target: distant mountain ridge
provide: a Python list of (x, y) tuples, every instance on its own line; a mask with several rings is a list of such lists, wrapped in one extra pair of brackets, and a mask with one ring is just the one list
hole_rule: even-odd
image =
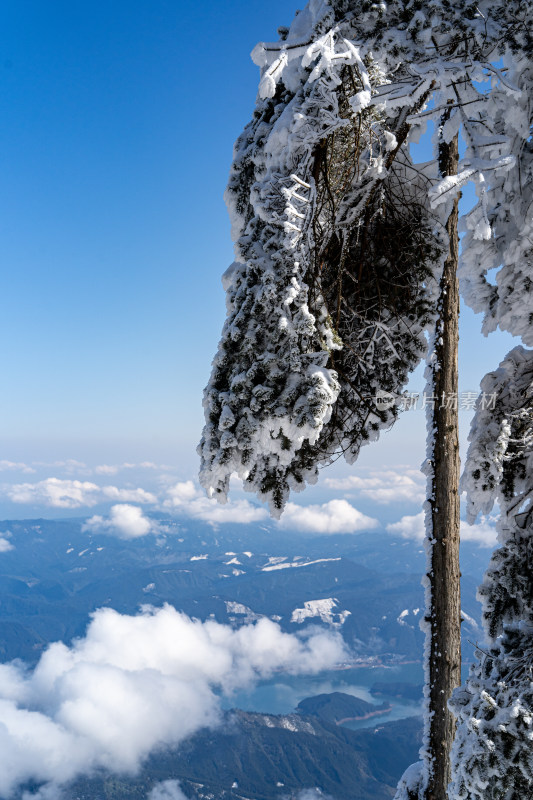
[[(424, 640), (418, 624), (424, 597), (420, 582), (425, 563), (418, 543), (386, 535), (362, 534), (348, 536), (306, 537), (260, 526), (225, 525), (216, 530), (206, 523), (188, 521), (186, 525), (168, 517), (159, 517), (164, 533), (129, 541), (81, 531), (83, 520), (33, 520), (0, 522), (0, 531), (8, 531), (14, 549), (0, 554), (0, 659), (6, 661), (19, 657), (33, 664), (49, 642), (83, 635), (91, 611), (107, 605), (123, 613), (135, 613), (141, 604), (161, 605), (167, 601), (192, 617), (213, 618), (236, 627), (266, 615), (278, 622), (284, 630), (294, 632), (311, 625), (338, 628), (351, 649), (361, 657), (392, 655), (409, 660), (420, 659)], [(474, 596), (479, 577), (468, 576), (469, 564), (480, 573), (483, 563), (476, 547), (469, 546), (463, 569), (463, 606), (469, 617), (463, 626), (466, 639), (479, 640), (479, 606)]]
[(104, 776), (76, 781), (65, 792), (65, 800), (144, 800), (155, 782), (173, 779), (179, 781), (187, 796), (194, 800), (277, 800), (296, 797), (303, 788), (319, 788), (322, 793), (336, 800), (392, 800), (397, 782), (406, 766), (416, 760), (421, 741), (421, 721), (417, 718), (376, 726), (368, 731), (352, 731), (314, 716), (298, 714), (275, 716), (234, 710), (226, 713), (222, 727), (197, 734), (175, 751), (167, 751), (152, 755), (139, 776), (132, 778)]
[(385, 702), (379, 707), (352, 695), (341, 692), (323, 693), (303, 700), (297, 705), (297, 711), (305, 715), (310, 715), (335, 725), (340, 725), (348, 721), (355, 721), (364, 720), (384, 714), (391, 710), (391, 705)]
[[(83, 519), (15, 521), (0, 523), (0, 530), (13, 547), (0, 554), (0, 661), (20, 658), (33, 666), (50, 642), (82, 636), (93, 611), (105, 605), (123, 614), (135, 614), (143, 603), (158, 607), (167, 602), (191, 617), (217, 621), (236, 628), (268, 616), (286, 632), (297, 633), (310, 626), (339, 631), (358, 666), (420, 662), (423, 644), (419, 623), (423, 607), (421, 580), (425, 562), (419, 543), (398, 537), (372, 534), (311, 537), (262, 526), (224, 525), (217, 529), (203, 522), (182, 523), (160, 514), (158, 534), (127, 541), (108, 535), (82, 532)], [(64, 800), (144, 800), (156, 781), (177, 779), (192, 800), (272, 800), (295, 797), (301, 789), (315, 787), (337, 800), (388, 800), (394, 796), (397, 779), (418, 753), (420, 725), (415, 718), (385, 724), (377, 715), (387, 707), (387, 691), (381, 708), (339, 691), (301, 700), (296, 712), (278, 715), (236, 710), (223, 712), (223, 726), (196, 734), (177, 749), (152, 754), (137, 777), (100, 774), (70, 786)], [(479, 607), (474, 596), (487, 553), (470, 544), (463, 560), (463, 607), (466, 612), (465, 639), (479, 639)], [(371, 727), (351, 731), (340, 723), (347, 718), (371, 718)], [(398, 691), (406, 697), (419, 693), (414, 684), (398, 684)]]

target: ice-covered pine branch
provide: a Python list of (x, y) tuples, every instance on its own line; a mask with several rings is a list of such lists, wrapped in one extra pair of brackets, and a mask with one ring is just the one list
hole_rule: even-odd
[(526, 345), (533, 345), (533, 147), (531, 139), (533, 120), (531, 101), (533, 89), (531, 32), (533, 25), (533, 9), (530, 4), (510, 3), (494, 11), (501, 14), (502, 40), (508, 44), (501, 56), (505, 67), (505, 77), (492, 92), (488, 112), (494, 135), (486, 138), (484, 152), (491, 150), (502, 157), (512, 158), (504, 169), (497, 169), (480, 193), (480, 202), (464, 220), (463, 260), (460, 274), (462, 293), (466, 301), (475, 311), (484, 313), (484, 330), (486, 334), (498, 328), (520, 337)]
[(494, 552), (483, 584), (479, 591), (483, 604), (484, 623), (488, 634), (493, 639), (502, 633), (504, 624), (528, 618), (533, 625), (533, 591), (530, 568), (533, 556), (531, 537), (533, 529), (533, 352), (520, 346), (510, 352), (497, 370), (483, 378), (481, 399), (490, 395), (496, 403), (479, 404), (472, 427), (467, 461), (463, 478), (463, 487), (467, 493), (467, 511), (469, 519), (473, 522), (479, 513), (488, 514), (496, 502), (500, 508), (499, 531), (500, 547)]
[(458, 728), (452, 754), (453, 766), (453, 778), (449, 793), (450, 800), (520, 800), (531, 797), (533, 786), (532, 728), (533, 722), (533, 626), (523, 623), (506, 625), (504, 632), (496, 644), (478, 652), (479, 661), (471, 670), (467, 683), (454, 693), (452, 707), (458, 719)]
[[(458, 30), (436, 17), (437, 4), (429, 4), (423, 13), (415, 3), (376, 6), (369, 3), (323, 3), (312, 0), (280, 42), (256, 47), (253, 57), (263, 70), (254, 117), (237, 142), (226, 198), (232, 219), (236, 261), (225, 275), (228, 315), (204, 399), (206, 425), (201, 445), (201, 483), (223, 502), (234, 471), (278, 516), (290, 492), (316, 480), (318, 467), (343, 454), (351, 463), (365, 444), (394, 422), (398, 408), (379, 409), (374, 400), (378, 390), (400, 396), (409, 374), (425, 353), (425, 335), (434, 318), (435, 292), (446, 244), (443, 224), (458, 190), (437, 181), (437, 160), (424, 166), (412, 165), (408, 149), (423, 127), (429, 99), (450, 110), (445, 137), (452, 137), (463, 120), (463, 104), (470, 108), (464, 169), (479, 183), (488, 183), (482, 171), (502, 169), (502, 153), (485, 148), (481, 159), (476, 125), (484, 117), (487, 97), (473, 85), (483, 72), (482, 47), (471, 45), (487, 26), (475, 13), (465, 15), (464, 2), (450, 8)], [(428, 195), (439, 203), (435, 212), (429, 209)]]

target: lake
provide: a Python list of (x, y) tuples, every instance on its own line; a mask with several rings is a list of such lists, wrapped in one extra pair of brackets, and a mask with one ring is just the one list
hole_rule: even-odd
[(275, 714), (285, 714), (293, 712), (300, 701), (308, 697), (337, 691), (352, 695), (378, 706), (386, 701), (392, 706), (391, 711), (386, 714), (355, 722), (346, 723), (347, 727), (354, 729), (375, 726), (377, 721), (388, 722), (422, 714), (422, 703), (383, 695), (376, 697), (370, 694), (369, 688), (376, 682), (391, 683), (403, 682), (418, 685), (423, 684), (423, 672), (421, 663), (386, 667), (380, 666), (327, 671), (313, 676), (305, 676), (277, 675), (269, 680), (262, 682), (252, 689), (237, 692), (230, 697), (224, 697), (223, 708), (239, 708), (246, 711)]

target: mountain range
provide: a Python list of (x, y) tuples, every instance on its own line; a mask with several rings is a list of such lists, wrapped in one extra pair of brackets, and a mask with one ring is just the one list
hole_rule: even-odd
[[(156, 534), (129, 540), (85, 530), (85, 519), (3, 521), (0, 531), (11, 547), (0, 553), (0, 660), (21, 659), (32, 666), (51, 642), (83, 636), (92, 612), (105, 605), (125, 614), (135, 614), (143, 604), (158, 607), (166, 603), (201, 621), (213, 619), (236, 628), (266, 616), (293, 634), (310, 626), (339, 631), (352, 654), (343, 666), (350, 677), (384, 664), (388, 669), (385, 682), (381, 673), (368, 683), (368, 701), (336, 690), (300, 699), (288, 713), (274, 714), (254, 707), (225, 709), (221, 726), (200, 731), (178, 747), (153, 752), (139, 774), (127, 776), (99, 773), (76, 781), (65, 790), (65, 800), (143, 800), (158, 781), (177, 780), (186, 796), (198, 800), (269, 800), (298, 797), (300, 791), (311, 788), (337, 800), (386, 800), (393, 797), (397, 780), (407, 765), (417, 758), (421, 727), (418, 711), (423, 636), (418, 625), (423, 614), (422, 577), (426, 560), (420, 543), (398, 536), (363, 533), (356, 535), (307, 536), (258, 525), (212, 525), (158, 515)], [(470, 659), (474, 641), (480, 638), (480, 608), (474, 595), (490, 553), (467, 541), (463, 546), (462, 606), (464, 611), (464, 656)], [(389, 723), (387, 713), (399, 700), (415, 704), (410, 717)], [(397, 669), (413, 661), (417, 667), (416, 681), (398, 677)], [(350, 730), (348, 721), (368, 719), (365, 729)]]

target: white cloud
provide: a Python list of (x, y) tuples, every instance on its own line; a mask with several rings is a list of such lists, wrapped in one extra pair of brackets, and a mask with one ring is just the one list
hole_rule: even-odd
[(205, 498), (199, 498), (191, 503), (188, 508), (189, 515), (214, 524), (221, 523), (228, 523), (232, 522), (242, 524), (246, 524), (259, 521), (268, 518), (268, 513), (266, 509), (256, 506), (245, 500), (231, 501), (224, 505), (219, 504)]
[(493, 524), (486, 518), (482, 517), (479, 523), (471, 525), (464, 521), (461, 521), (461, 540), (476, 542), (482, 547), (493, 548), (497, 542), (497, 533)]
[(144, 515), (141, 507), (124, 504), (118, 504), (111, 507), (108, 518), (96, 515), (87, 520), (82, 527), (82, 531), (113, 534), (123, 539), (136, 539), (151, 533), (160, 533), (159, 525)]
[(65, 460), (59, 460), (52, 462), (34, 461), (31, 465), (41, 468), (58, 468), (63, 469), (69, 473), (82, 472), (86, 473), (91, 471), (90, 470), (85, 463), (74, 459), (67, 459)]
[(288, 503), (279, 523), (281, 527), (316, 533), (351, 533), (375, 527), (379, 525), (378, 521), (363, 514), (344, 499), (336, 499), (320, 505), (300, 506), (293, 503)]
[(341, 637), (330, 632), (315, 632), (306, 637), (283, 633), (277, 624), (265, 618), (237, 629), (211, 621), (193, 620), (168, 605), (160, 609), (146, 608), (136, 616), (123, 615), (111, 609), (96, 610), (84, 638), (75, 640), (70, 647), (60, 642), (49, 645), (33, 671), (18, 663), (0, 664), (0, 796), (8, 797), (18, 785), (28, 781), (58, 786), (97, 769), (134, 774), (152, 750), (165, 745), (176, 745), (202, 727), (216, 725), (220, 718), (220, 697), (283, 670), (293, 674), (321, 672), (346, 657)]
[(417, 541), (422, 542), (425, 536), (425, 532), (424, 511), (418, 514), (411, 516), (408, 515), (401, 518), (398, 522), (387, 524), (386, 529), (389, 533), (398, 534), (407, 539), (413, 539)]
[(5, 493), (14, 503), (41, 505), (58, 508), (73, 509), (83, 507), (90, 507), (109, 500), (129, 502), (147, 503), (151, 504), (157, 502), (157, 498), (152, 494), (140, 488), (134, 489), (123, 489), (113, 486), (107, 486), (101, 487), (91, 482), (51, 477), (35, 483), (23, 483), (5, 487)]
[(0, 460), (0, 471), (8, 471), (28, 473), (35, 473), (35, 469), (28, 465), (24, 463), (20, 462), (14, 462), (7, 460)]
[(191, 479), (185, 482), (179, 482), (177, 483), (167, 491), (168, 497), (167, 505), (174, 507), (178, 507), (199, 497), (201, 494)]
[[(223, 505), (210, 500), (190, 481), (179, 482), (167, 490), (167, 498), (163, 504), (164, 509), (177, 510), (190, 517), (203, 520), (214, 524), (227, 522), (250, 523), (267, 519), (269, 515), (265, 508), (256, 506), (245, 500), (231, 501)], [(316, 505), (304, 507), (292, 503), (288, 503), (279, 523), (281, 527), (318, 533), (350, 533), (360, 530), (376, 527), (379, 523), (374, 519), (363, 514), (352, 506), (345, 500), (333, 500), (320, 506)]]
[[(6, 534), (2, 535), (4, 536), (0, 536), (0, 553), (8, 552), (14, 549), (14, 545), (6, 538)], [(7, 534), (8, 537), (11, 534)]]
[(339, 479), (325, 479), (325, 486), (338, 491), (356, 491), (376, 502), (382, 504), (388, 504), (394, 502), (406, 501), (418, 503), (425, 499), (425, 477), (417, 470), (407, 467), (403, 468), (377, 471), (371, 471), (367, 477), (363, 477), (355, 475)]
[(95, 474), (114, 475), (123, 470), (143, 469), (156, 470), (167, 470), (172, 468), (166, 465), (158, 465), (153, 462), (148, 461), (144, 461), (139, 463), (133, 463), (127, 462), (117, 465), (111, 465), (105, 464), (97, 465), (94, 469)]
[[(497, 534), (492, 520), (483, 517), (479, 523), (471, 525), (462, 520), (460, 532), (462, 541), (470, 541), (478, 543), (482, 547), (494, 547), (497, 540)], [(422, 542), (425, 536), (425, 530), (424, 513), (422, 512), (414, 516), (404, 516), (397, 522), (389, 524), (385, 527), (389, 533), (398, 534), (407, 539), (411, 539)]]
[(155, 784), (154, 786), (147, 796), (147, 800), (188, 800), (187, 796), (183, 793), (177, 780), (168, 780)]
[[(123, 488), (112, 485), (100, 486), (93, 482), (52, 477), (33, 483), (23, 483), (3, 486), (4, 494), (15, 503), (22, 504), (42, 505), (55, 508), (74, 509), (85, 507), (89, 508), (102, 503), (156, 505), (159, 501), (158, 497), (153, 493), (140, 488)], [(269, 517), (265, 508), (256, 506), (245, 500), (230, 501), (224, 506), (210, 500), (190, 481), (178, 482), (166, 491), (161, 507), (168, 511), (176, 511), (189, 517), (202, 520), (213, 524), (222, 523), (250, 523), (259, 521)], [(126, 463), (126, 467), (135, 467)], [(104, 518), (98, 518), (100, 524)]]
[(95, 484), (86, 481), (72, 480), (64, 480), (56, 478), (49, 478), (35, 483), (16, 484), (7, 488), (6, 494), (13, 502), (23, 504), (40, 504), (60, 508), (75, 508), (94, 505), (98, 502), (99, 487)]
[(154, 504), (158, 501), (155, 495), (141, 488), (133, 489), (123, 489), (113, 486), (107, 486), (102, 488), (102, 492), (106, 499), (117, 500), (124, 502), (135, 502), (143, 504)]
[(266, 508), (255, 506), (246, 500), (230, 501), (223, 505), (209, 499), (199, 491), (191, 480), (184, 482), (179, 482), (167, 490), (167, 498), (163, 504), (164, 508), (174, 511), (178, 510), (190, 517), (215, 524), (231, 522), (245, 524), (259, 521), (269, 517)]
[(118, 473), (121, 467), (117, 465), (108, 465), (102, 464), (104, 465), (99, 465), (95, 467), (94, 471), (96, 474), (109, 475), (114, 475)]

